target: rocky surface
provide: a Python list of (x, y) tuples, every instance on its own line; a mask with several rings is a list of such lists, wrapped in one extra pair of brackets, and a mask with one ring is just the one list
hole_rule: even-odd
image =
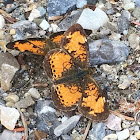
[[(44, 56), (35, 55), (27, 52), (23, 53), (14, 50), (10, 51), (5, 48), (7, 43), (12, 41), (30, 38), (49, 38), (49, 36), (55, 32), (61, 31), (65, 31), (75, 23), (81, 23), (87, 34), (87, 39), (89, 46), (89, 66), (94, 71), (89, 73), (96, 81), (104, 92), (106, 92), (109, 109), (114, 111), (109, 116), (107, 120), (102, 122), (92, 122), (92, 126), (89, 127), (88, 133), (86, 139), (89, 140), (122, 140), (126, 139), (131, 140), (136, 140), (140, 139), (140, 71), (140, 0), (125, 0), (121, 1), (113, 0), (58, 0), (26, 1), (20, 1), (6, 0), (0, 2), (0, 106), (0, 118), (1, 122), (0, 127), (0, 140), (10, 140), (8, 139), (19, 140), (24, 139), (24, 126), (28, 131), (28, 139), (32, 140), (36, 139), (57, 140), (79, 140), (83, 139), (89, 120), (79, 114), (77, 110), (70, 112), (64, 112), (61, 110), (57, 110), (53, 104), (51, 97), (52, 84), (46, 75), (43, 69), (42, 64)], [(87, 31), (90, 31), (89, 35)]]

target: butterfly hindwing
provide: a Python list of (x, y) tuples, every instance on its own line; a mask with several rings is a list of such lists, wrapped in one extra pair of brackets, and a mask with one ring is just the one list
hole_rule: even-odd
[(98, 121), (107, 119), (108, 115), (109, 115), (109, 111), (107, 106), (107, 102), (105, 94), (103, 92), (96, 82), (89, 76), (87, 77), (85, 77), (81, 84), (83, 88), (82, 89), (82, 98), (80, 100), (78, 108), (80, 113), (84, 116), (90, 119)]

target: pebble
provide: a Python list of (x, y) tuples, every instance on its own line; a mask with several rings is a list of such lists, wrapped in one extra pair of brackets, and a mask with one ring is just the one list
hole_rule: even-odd
[(105, 140), (117, 140), (117, 135), (115, 134), (110, 134), (106, 136), (102, 139)]
[(139, 35), (135, 34), (137, 33), (132, 33), (128, 38), (129, 43), (131, 48), (138, 50), (140, 50), (140, 44), (139, 46), (140, 39)]
[(118, 24), (118, 32), (120, 33), (124, 33), (127, 29), (128, 31), (128, 29), (130, 25), (130, 13), (127, 11), (123, 11), (121, 14), (121, 15), (118, 20), (117, 22)]
[(140, 7), (139, 7), (135, 8), (135, 9), (132, 14), (133, 16), (139, 20), (140, 20)]
[(13, 65), (6, 64), (2, 64), (1, 69), (1, 88), (5, 91), (6, 91), (10, 90), (11, 86), (11, 81), (13, 78), (16, 72), (16, 70), (17, 72), (19, 68), (19, 64), (18, 63), (17, 67), (11, 66)]
[(137, 133), (135, 134), (137, 139), (140, 139), (140, 131), (137, 131), (139, 132), (135, 132)]
[[(29, 89), (28, 93), (27, 91), (28, 95), (31, 95), (33, 98), (38, 99), (40, 98), (40, 94), (36, 88), (33, 88)], [(25, 94), (26, 94), (26, 93), (25, 92)]]
[(34, 132), (35, 138), (36, 140), (40, 140), (46, 138), (47, 137), (47, 133), (43, 132), (44, 131), (39, 131), (35, 130)]
[(47, 8), (48, 16), (49, 20), (51, 20), (51, 18), (57, 16), (62, 15), (69, 11), (74, 10), (76, 7), (76, 0), (48, 0)]
[(129, 139), (130, 140), (139, 140), (135, 137), (137, 136), (131, 135)]
[(89, 132), (89, 136), (88, 134), (89, 137), (89, 140), (102, 140), (105, 136), (105, 131), (106, 127), (104, 123), (102, 122), (98, 123), (93, 123), (92, 128)]
[(116, 41), (120, 39), (121, 37), (121, 35), (117, 33), (114, 32), (113, 31), (109, 37), (109, 39), (113, 40), (117, 40)]
[(5, 23), (5, 21), (2, 15), (0, 15), (0, 29), (2, 29), (4, 27)]
[(20, 108), (26, 108), (34, 104), (35, 104), (35, 103), (31, 96), (29, 96), (25, 97), (25, 98), (20, 100), (20, 101), (15, 104), (15, 106), (18, 106)]
[(76, 23), (80, 16), (82, 12), (82, 10), (78, 10), (80, 11), (74, 11), (70, 13), (72, 14), (69, 15), (61, 21), (58, 25), (58, 26), (60, 29), (61, 30), (65, 31), (69, 28), (74, 24)]
[(6, 100), (5, 98), (6, 102), (11, 102), (15, 103), (19, 101), (19, 97), (17, 95), (13, 94), (9, 94), (6, 98)]
[(6, 105), (8, 107), (14, 107), (15, 104), (12, 102), (7, 102)]
[(40, 11), (37, 9), (33, 9), (30, 14), (28, 18), (29, 21), (33, 21), (36, 17), (37, 18), (41, 16), (40, 14)]
[(2, 106), (0, 106), (0, 111), (1, 117), (0, 115), (1, 124), (5, 126), (7, 129), (12, 130), (15, 128), (16, 123), (19, 118), (20, 115), (17, 109), (13, 108), (6, 107)]
[(116, 132), (117, 136), (118, 136), (118, 140), (124, 140), (128, 138), (130, 134), (129, 129), (125, 129), (119, 132)]
[(123, 6), (125, 10), (134, 10), (135, 8), (135, 3), (130, 0), (125, 0), (123, 1), (124, 5)]
[(38, 115), (36, 122), (36, 126), (37, 130), (42, 131), (43, 131), (49, 134), (50, 136), (54, 134), (54, 129), (61, 124), (59, 123), (61, 122), (59, 122), (57, 117), (55, 113), (51, 112), (46, 112), (48, 113), (43, 114), (45, 113), (39, 114)]
[(92, 66), (106, 63), (108, 64), (112, 64), (124, 61), (127, 57), (129, 53), (129, 48), (123, 43), (119, 41), (114, 41), (106, 39), (100, 39), (102, 40), (97, 40), (93, 42), (90, 42), (89, 45), (89, 50), (90, 56), (89, 60), (91, 68)]
[(21, 140), (24, 135), (23, 133), (19, 132), (10, 131), (5, 129), (0, 136), (0, 140)]
[(50, 112), (55, 113), (56, 111), (54, 108), (52, 100), (38, 100), (36, 106), (35, 107), (35, 111), (39, 114), (43, 114), (41, 113), (47, 114), (45, 113)]
[(10, 31), (10, 35), (12, 35), (16, 34), (16, 30), (15, 29), (11, 29)]
[(47, 30), (50, 26), (48, 22), (44, 19), (40, 24), (39, 26), (44, 30)]
[(46, 10), (42, 7), (38, 7), (37, 9), (40, 13), (40, 17), (42, 17), (46, 14)]
[(66, 134), (75, 127), (77, 123), (78, 123), (81, 116), (82, 115), (77, 115), (73, 116), (67, 120), (65, 121), (64, 122), (54, 129), (54, 133), (56, 136), (60, 136), (61, 135)]
[(131, 82), (130, 78), (126, 75), (120, 75), (120, 79), (119, 83), (121, 84), (118, 85), (119, 89), (125, 89), (129, 87), (131, 83)]
[(112, 130), (119, 131), (122, 129), (121, 126), (121, 118), (118, 117), (113, 114), (110, 114), (106, 122), (106, 126), (110, 129)]
[(109, 19), (105, 12), (98, 8), (97, 7), (94, 11), (88, 8), (84, 9), (77, 22), (78, 23), (85, 29), (96, 30), (97, 30), (101, 27), (106, 23), (109, 22)]

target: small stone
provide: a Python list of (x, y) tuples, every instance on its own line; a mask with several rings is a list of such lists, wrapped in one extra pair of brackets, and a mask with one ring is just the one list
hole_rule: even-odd
[(5, 126), (7, 129), (12, 130), (15, 128), (16, 123), (19, 118), (20, 114), (19, 114), (18, 110), (14, 109), (16, 108), (12, 108), (1, 106), (0, 107), (0, 113), (1, 115), (0, 116), (1, 124)]
[(137, 124), (134, 128), (135, 132), (138, 131), (140, 130), (138, 129), (140, 129), (138, 125)]
[(129, 131), (129, 129), (125, 129), (119, 132), (116, 132), (117, 136), (118, 136), (118, 140), (124, 140), (128, 138), (130, 134)]
[(17, 103), (15, 102), (19, 101), (19, 97), (18, 96), (13, 94), (9, 94), (6, 98), (5, 100), (8, 102), (10, 102)]
[(124, 5), (124, 9), (127, 10), (134, 10), (135, 8), (135, 3), (130, 0), (125, 0), (123, 1)]
[(2, 29), (4, 27), (5, 23), (5, 21), (2, 15), (0, 15), (0, 29)]
[(39, 131), (35, 130), (34, 132), (35, 138), (36, 140), (40, 140), (47, 137), (47, 133), (42, 131)]
[(12, 102), (7, 102), (6, 105), (8, 107), (14, 107), (15, 104)]
[(94, 11), (88, 8), (84, 9), (82, 13), (77, 22), (78, 23), (85, 29), (96, 30), (97, 30), (102, 26), (109, 21), (109, 19), (106, 14), (106, 13), (101, 10), (98, 8), (97, 7)]
[(48, 14), (49, 18), (49, 20), (53, 17), (65, 14), (67, 12), (75, 9), (76, 7), (76, 0), (48, 0), (47, 9)]
[(37, 9), (40, 13), (40, 17), (42, 17), (46, 14), (46, 10), (42, 7), (38, 7)]
[(103, 64), (107, 63), (108, 64), (112, 64), (123, 61), (126, 59), (129, 53), (129, 50), (127, 46), (123, 43), (119, 41), (115, 41), (103, 39), (99, 40), (97, 40), (93, 42), (90, 42), (89, 45), (89, 51), (90, 55), (89, 59), (90, 65), (91, 67), (95, 65)]
[(44, 19), (40, 24), (39, 26), (44, 30), (47, 30), (50, 26), (48, 22)]
[(2, 70), (1, 77), (1, 88), (5, 91), (6, 91), (10, 90), (11, 86), (11, 81), (16, 72), (19, 68), (17, 67), (12, 66), (8, 64), (2, 64), (1, 69)]
[(18, 106), (20, 108), (26, 108), (36, 103), (34, 101), (31, 97), (32, 96), (28, 96), (26, 97), (25, 98), (20, 100), (20, 101), (15, 104), (15, 106)]
[(93, 123), (93, 126), (89, 133), (89, 140), (102, 140), (105, 136), (105, 131), (106, 127), (104, 123), (100, 122), (101, 123)]
[(40, 14), (40, 11), (37, 9), (33, 9), (31, 12), (29, 18), (28, 16), (29, 21), (33, 21), (36, 17), (37, 18), (41, 16)]
[(32, 88), (28, 90), (30, 91), (26, 92), (29, 93), (33, 98), (38, 99), (40, 98), (40, 94), (36, 88)]
[(16, 34), (16, 30), (15, 29), (11, 29), (10, 31), (10, 35), (12, 35)]
[(140, 7), (140, 1), (138, 0), (132, 0), (134, 3), (135, 1), (136, 7)]
[(128, 30), (128, 29), (130, 25), (130, 18), (131, 14), (127, 11), (123, 11), (121, 14), (121, 15), (118, 20), (117, 22), (118, 24), (118, 32), (120, 33), (124, 33), (124, 31)]
[(116, 41), (120, 39), (121, 37), (121, 35), (117, 33), (114, 32), (113, 31), (109, 37), (109, 39), (113, 40), (117, 40)]
[(132, 33), (128, 38), (129, 43), (131, 48), (138, 50), (140, 50), (140, 44), (139, 46), (140, 39), (139, 35), (138, 35), (134, 33)]
[(106, 136), (102, 139), (105, 140), (117, 140), (117, 135), (115, 134), (110, 134)]
[(121, 130), (121, 118), (118, 117), (113, 114), (110, 114), (106, 122), (106, 126), (110, 129), (112, 130), (119, 131)]
[(140, 131), (137, 131), (139, 132), (135, 132), (137, 133), (135, 134), (137, 139), (140, 139)]
[(71, 129), (75, 127), (79, 120), (81, 116), (80, 115), (77, 115), (73, 116), (64, 122), (54, 129), (54, 134), (57, 136), (59, 136), (63, 134), (67, 134)]
[(121, 89), (125, 89), (129, 87), (131, 83), (131, 82), (130, 78), (126, 75), (122, 75), (121, 74), (120, 79), (119, 83), (121, 83), (117, 86)]
[(24, 135), (24, 134), (20, 132), (16, 132), (16, 134), (14, 131), (10, 131), (5, 129), (0, 136), (0, 140), (21, 140)]

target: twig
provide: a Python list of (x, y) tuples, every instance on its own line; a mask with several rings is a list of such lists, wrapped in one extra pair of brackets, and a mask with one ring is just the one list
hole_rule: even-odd
[(48, 84), (46, 83), (35, 83), (31, 85), (34, 87), (48, 87)]
[(135, 21), (130, 22), (134, 24), (135, 24), (139, 26), (140, 26), (140, 23)]
[(13, 129), (13, 131), (18, 132), (24, 131), (24, 128), (22, 127), (18, 128)]
[(27, 126), (26, 121), (23, 114), (20, 109), (17, 105), (15, 105), (21, 116), (22, 124), (23, 122), (24, 132), (25, 140), (29, 139), (28, 138), (28, 130)]
[(7, 13), (1, 9), (0, 8), (0, 12), (4, 17), (5, 19), (11, 23), (12, 23), (16, 22), (16, 18), (15, 20), (12, 16), (11, 18), (11, 15)]
[(112, 113), (117, 116), (121, 118), (123, 120), (127, 120), (134, 121), (134, 118), (126, 116), (114, 111), (110, 110), (110, 113)]
[(88, 125), (87, 126), (83, 137), (82, 140), (86, 140), (87, 135), (89, 131), (90, 127), (92, 123), (90, 119), (88, 122)]

